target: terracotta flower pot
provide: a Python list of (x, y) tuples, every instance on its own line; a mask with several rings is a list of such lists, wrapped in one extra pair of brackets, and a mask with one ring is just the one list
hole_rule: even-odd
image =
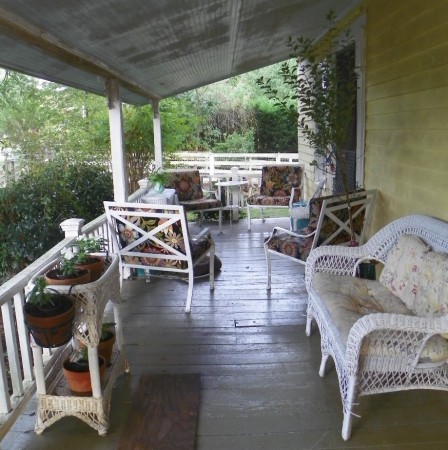
[[(83, 395), (87, 395), (92, 393), (92, 389), (90, 375), (89, 367), (87, 361), (85, 364), (81, 365), (68, 359), (66, 359), (63, 364), (63, 372), (71, 390), (74, 394)], [(99, 364), (100, 376), (102, 378), (106, 369), (106, 365), (105, 360), (102, 356), (98, 356), (99, 360)]]
[(97, 281), (101, 276), (103, 272), (104, 268), (104, 259), (97, 257), (92, 256), (86, 263), (80, 264), (76, 264), (75, 268), (82, 270), (90, 270), (90, 282)]
[(71, 277), (63, 276), (59, 269), (52, 269), (45, 274), (45, 279), (48, 285), (72, 285), (85, 284), (90, 282), (90, 272), (84, 269), (80, 271), (78, 276)]
[[(99, 355), (103, 356), (106, 362), (106, 367), (109, 367), (110, 365), (112, 353), (113, 348), (116, 338), (114, 333), (110, 331), (109, 334), (108, 338), (104, 340), (100, 340), (100, 341), (97, 347), (98, 353)], [(79, 341), (78, 340), (78, 344), (79, 348), (84, 348), (85, 346), (84, 344)]]
[(53, 309), (45, 309), (39, 308), (30, 303), (25, 303), (24, 308), (25, 324), (33, 337), (37, 345), (47, 348), (52, 348), (61, 346), (69, 342), (72, 337), (72, 325), (75, 315), (75, 307), (72, 299), (68, 296), (60, 294), (56, 294), (52, 296), (56, 305)]

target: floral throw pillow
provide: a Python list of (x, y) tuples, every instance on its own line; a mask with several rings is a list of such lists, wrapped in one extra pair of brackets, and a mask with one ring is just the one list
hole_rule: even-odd
[(430, 247), (419, 238), (412, 235), (400, 235), (395, 244), (388, 254), (384, 268), (379, 279), (380, 283), (389, 289), (394, 294), (402, 300), (409, 309), (415, 313), (414, 307), (419, 287), (419, 279), (421, 270), (425, 256), (429, 251)]
[(448, 254), (431, 251), (425, 255), (420, 271), (419, 282), (413, 310), (414, 314), (423, 317), (439, 317), (448, 314)]

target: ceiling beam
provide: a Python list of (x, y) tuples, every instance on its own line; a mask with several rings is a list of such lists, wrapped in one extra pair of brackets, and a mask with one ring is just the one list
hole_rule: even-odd
[(65, 45), (58, 39), (53, 36), (5, 10), (0, 7), (0, 30), (7, 35), (15, 38), (19, 41), (34, 47), (40, 48), (43, 52), (69, 65), (96, 75), (104, 79), (105, 81), (112, 78), (118, 80), (121, 86), (134, 93), (143, 97), (147, 98), (149, 102), (153, 100), (160, 100), (160, 97), (153, 92), (143, 88), (120, 74), (99, 61), (93, 59)]

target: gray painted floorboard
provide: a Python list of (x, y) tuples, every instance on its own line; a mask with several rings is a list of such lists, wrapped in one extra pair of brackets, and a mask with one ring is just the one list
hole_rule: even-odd
[(74, 449), (111, 450), (116, 448), (131, 407), (130, 400), (142, 373), (202, 373), (201, 392), (196, 444), (196, 450), (265, 450), (342, 449), (420, 450), (448, 448), (448, 393), (432, 391), (413, 391), (362, 397), (357, 411), (362, 417), (354, 419), (352, 438), (347, 443), (341, 439), (342, 409), (336, 374), (330, 362), (327, 377), (319, 378), (320, 348), (319, 335), (317, 331), (309, 339), (305, 334), (306, 292), (303, 281), (303, 267), (279, 258), (273, 270), (272, 292), (265, 291), (266, 271), (263, 241), (274, 225), (288, 226), (288, 219), (268, 219), (265, 223), (254, 219), (250, 233), (245, 221), (225, 225), (223, 234), (219, 234), (215, 225), (211, 226), (216, 245), (216, 251), (223, 264), (221, 272), (216, 276), (215, 291), (210, 293), (206, 277), (198, 279), (195, 286), (191, 315), (183, 313), (187, 287), (186, 282), (156, 278), (148, 283), (142, 279), (125, 281), (123, 287), (123, 314), (126, 347), (132, 372), (120, 378), (113, 393), (109, 434), (103, 438), (77, 418), (65, 418), (48, 428), (41, 437), (33, 432), (35, 406), (32, 402), (10, 433), (0, 444), (0, 449), (29, 450)]

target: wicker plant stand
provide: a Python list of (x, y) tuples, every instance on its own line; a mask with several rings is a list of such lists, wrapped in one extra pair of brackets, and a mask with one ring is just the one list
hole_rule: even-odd
[[(64, 360), (72, 355), (74, 351), (71, 343), (56, 351), (51, 362), (44, 369), (42, 348), (33, 343), (33, 353), (35, 370), (37, 394), (37, 411), (35, 429), (36, 433), (40, 434), (49, 426), (61, 418), (68, 416), (77, 417), (99, 432), (99, 435), (104, 435), (108, 432), (110, 404), (113, 387), (118, 376), (124, 372), (129, 372), (129, 367), (124, 350), (120, 306), (121, 300), (118, 261), (118, 255), (113, 255), (103, 274), (98, 281), (73, 287), (71, 292), (76, 304), (76, 315), (74, 325), (74, 336), (87, 346), (92, 386), (92, 396), (75, 396), (71, 392), (62, 373), (62, 364)], [(97, 346), (99, 342), (104, 310), (109, 301), (112, 302), (116, 327), (116, 351), (112, 354), (111, 365), (107, 368), (104, 378), (100, 380)], [(58, 287), (59, 291), (68, 293), (69, 287)]]

